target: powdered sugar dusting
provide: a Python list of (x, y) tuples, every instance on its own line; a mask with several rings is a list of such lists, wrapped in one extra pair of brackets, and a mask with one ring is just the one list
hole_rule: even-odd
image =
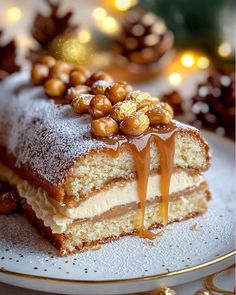
[(19, 74), (15, 74), (0, 85), (0, 142), (3, 142), (9, 152), (17, 158), (17, 166), (19, 167), (23, 164), (27, 165), (40, 176), (53, 184), (57, 184), (63, 181), (68, 172), (67, 169), (78, 157), (87, 153), (92, 150), (104, 147), (104, 143), (85, 135), (90, 129), (90, 115), (79, 116), (74, 113), (69, 105), (55, 105), (54, 101), (45, 97), (42, 87), (29, 87), (29, 76), (26, 72)]

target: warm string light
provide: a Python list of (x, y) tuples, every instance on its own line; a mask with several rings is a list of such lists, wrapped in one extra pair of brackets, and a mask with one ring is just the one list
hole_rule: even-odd
[(176, 72), (173, 73), (172, 73), (168, 76), (168, 80), (171, 86), (178, 86), (182, 83), (183, 79), (180, 73)]
[(197, 66), (201, 69), (207, 69), (209, 67), (210, 63), (209, 59), (207, 57), (203, 56), (202, 56), (198, 58), (197, 62)]
[(115, 0), (114, 2), (114, 6), (117, 10), (121, 11), (125, 11), (136, 5), (139, 2), (136, 0)]
[(230, 56), (232, 53), (232, 49), (231, 45), (228, 42), (224, 42), (220, 44), (217, 50), (219, 55), (222, 57), (226, 58)]
[(195, 63), (195, 58), (193, 54), (187, 53), (185, 55), (184, 53), (182, 57), (181, 58), (181, 64), (185, 67), (189, 68), (193, 66)]
[(6, 13), (7, 20), (10, 22), (16, 22), (20, 20), (22, 16), (22, 12), (20, 8), (16, 6), (11, 6), (13, 7), (9, 7)]
[(79, 42), (84, 43), (82, 44), (88, 43), (91, 39), (91, 34), (88, 30), (84, 29), (80, 30), (78, 34), (78, 38)]
[(108, 15), (106, 10), (104, 8), (98, 7), (93, 10), (93, 16), (97, 23), (98, 28), (103, 32), (107, 34), (112, 34), (117, 33), (120, 27), (119, 24), (115, 18), (111, 16)]

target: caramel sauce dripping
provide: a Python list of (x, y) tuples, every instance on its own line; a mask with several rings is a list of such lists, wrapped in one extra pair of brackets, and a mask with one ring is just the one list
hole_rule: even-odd
[(103, 140), (109, 147), (109, 152), (112, 157), (117, 157), (124, 147), (128, 147), (132, 155), (137, 173), (138, 185), (138, 193), (140, 205), (139, 224), (139, 235), (144, 238), (153, 239), (157, 236), (153, 233), (145, 228), (144, 222), (145, 216), (145, 208), (147, 195), (148, 181), (150, 173), (150, 151), (151, 143), (155, 141), (160, 157), (161, 184), (160, 189), (162, 198), (161, 207), (161, 214), (163, 225), (167, 224), (168, 220), (169, 189), (174, 164), (175, 142), (175, 134), (178, 129), (174, 122), (166, 125), (159, 125), (155, 128), (151, 128), (146, 132), (140, 136), (136, 137), (126, 137), (119, 135), (113, 138), (103, 139)]

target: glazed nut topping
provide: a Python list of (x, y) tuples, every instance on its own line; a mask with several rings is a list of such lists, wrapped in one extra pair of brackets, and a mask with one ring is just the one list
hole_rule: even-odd
[(56, 77), (54, 76), (59, 74), (57, 73), (63, 73), (61, 72), (68, 74), (69, 74), (72, 69), (72, 65), (68, 63), (60, 61), (58, 61), (50, 68), (49, 75), (51, 77)]
[(44, 64), (45, 65), (49, 67), (47, 68), (49, 68), (53, 67), (56, 63), (55, 57), (54, 59), (52, 56), (43, 56), (39, 61), (40, 64)]
[(112, 108), (112, 105), (110, 101), (105, 95), (98, 94), (91, 100), (89, 108), (89, 112), (93, 118), (100, 118), (108, 115), (110, 112)]
[(93, 84), (95, 82), (99, 80), (105, 80), (109, 82), (113, 82), (113, 79), (108, 73), (100, 71), (98, 72), (97, 72), (93, 74), (87, 79), (85, 83), (86, 85), (91, 87)]
[(74, 98), (71, 104), (72, 107), (75, 113), (80, 114), (80, 115), (85, 114), (89, 112), (89, 107), (90, 103), (94, 96), (95, 95), (87, 94), (80, 94), (75, 98)]
[(129, 100), (130, 100), (136, 103), (137, 107), (137, 109), (138, 109), (143, 106), (149, 104), (147, 103), (151, 100), (151, 96), (148, 92), (140, 91), (131, 91), (128, 95), (126, 99)]
[(169, 104), (161, 102), (161, 103), (158, 104), (153, 108), (148, 111), (147, 111), (146, 115), (147, 115), (150, 121), (150, 124), (168, 124), (172, 120), (174, 113), (173, 115), (173, 110)]
[(115, 104), (122, 101), (126, 98), (127, 93), (128, 93), (126, 89), (126, 85), (119, 83), (114, 83), (108, 87), (107, 88), (105, 91), (105, 95), (108, 97), (112, 104)]
[(90, 92), (90, 87), (89, 87), (85, 85), (77, 85), (79, 86), (71, 87), (67, 90), (66, 97), (67, 102), (70, 103), (81, 94), (89, 94)]
[(69, 80), (69, 82), (70, 86), (74, 86), (84, 84), (86, 80), (86, 76), (85, 75), (82, 71), (74, 70), (70, 73)]
[(32, 67), (31, 74), (31, 78), (34, 85), (41, 85), (47, 80), (49, 73), (49, 69), (47, 65), (41, 64), (36, 64)]
[(117, 122), (119, 123), (120, 122), (126, 117), (130, 115), (131, 115), (136, 112), (136, 104), (132, 101), (128, 100), (124, 100), (126, 101), (116, 103), (113, 107), (110, 114), (113, 119)]
[(148, 116), (145, 114), (141, 112), (138, 112), (124, 118), (124, 119), (120, 124), (120, 128), (121, 132), (125, 134), (125, 135), (136, 136), (140, 135), (148, 129), (149, 127), (150, 122)]
[(45, 91), (48, 96), (53, 97), (58, 97), (62, 96), (66, 89), (66, 87), (65, 85), (60, 79), (56, 78), (52, 78), (48, 80), (47, 81), (44, 86)]
[(117, 134), (118, 130), (118, 124), (110, 117), (103, 117), (92, 121), (91, 124), (92, 133), (96, 136), (101, 137), (109, 137), (114, 135)]
[(110, 86), (110, 83), (108, 81), (104, 80), (99, 80), (95, 82), (94, 82), (92, 86), (91, 87), (91, 92), (94, 94), (104, 94), (106, 89)]

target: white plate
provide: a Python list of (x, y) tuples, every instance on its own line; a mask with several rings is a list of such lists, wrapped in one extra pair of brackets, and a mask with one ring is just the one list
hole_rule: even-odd
[[(234, 143), (230, 140), (221, 138), (210, 132), (203, 132), (211, 146), (213, 155), (212, 166), (207, 174), (207, 178), (214, 198), (209, 204), (209, 212), (203, 216), (167, 226), (164, 230), (164, 235), (158, 238), (152, 243), (137, 237), (128, 237), (102, 246), (100, 250), (87, 252), (65, 258), (57, 257), (54, 248), (42, 239), (21, 215), (0, 216), (0, 281), (10, 284), (43, 291), (71, 294), (118, 294), (152, 290), (161, 284), (173, 286), (202, 277), (217, 271), (234, 263), (234, 243), (235, 239), (234, 218)], [(198, 231), (190, 230), (195, 223)]]

